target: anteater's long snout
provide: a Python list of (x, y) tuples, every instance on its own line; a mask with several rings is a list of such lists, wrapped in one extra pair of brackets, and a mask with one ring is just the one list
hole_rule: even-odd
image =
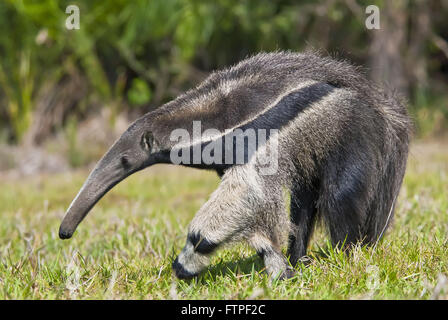
[(66, 239), (71, 238), (77, 227), (97, 201), (101, 198), (102, 194), (97, 194), (88, 190), (92, 188), (88, 181), (87, 181), (69, 207), (61, 224), (59, 230), (59, 237), (62, 239)]
[(92, 173), (83, 186), (67, 211), (59, 229), (59, 237), (62, 239), (66, 239), (71, 238), (76, 229), (79, 224), (89, 212), (92, 208), (114, 184), (107, 187), (102, 186), (102, 180), (97, 177), (92, 177), (93, 173)]
[(118, 166), (112, 165), (107, 158), (100, 160), (96, 167), (91, 173), (79, 192), (69, 207), (61, 224), (59, 230), (59, 237), (62, 239), (66, 239), (71, 238), (77, 227), (97, 202), (113, 187), (119, 182), (128, 176), (129, 172), (123, 172)]

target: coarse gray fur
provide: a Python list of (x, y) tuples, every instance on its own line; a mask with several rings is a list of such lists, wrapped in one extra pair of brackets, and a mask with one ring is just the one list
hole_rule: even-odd
[[(245, 240), (262, 256), (268, 273), (288, 277), (293, 273), (280, 249), (288, 237), (288, 256), (293, 267), (304, 256), (316, 221), (320, 218), (325, 222), (334, 245), (348, 245), (358, 242), (365, 244), (375, 243), (383, 233), (390, 221), (405, 172), (411, 125), (405, 106), (395, 95), (382, 90), (370, 83), (358, 69), (343, 61), (338, 61), (314, 52), (299, 53), (277, 52), (258, 54), (245, 60), (230, 68), (212, 73), (203, 83), (154, 111), (147, 113), (132, 124), (97, 164), (68, 210), (59, 230), (60, 238), (70, 238), (77, 226), (99, 199), (113, 186), (131, 174), (156, 163), (171, 163), (170, 153), (176, 142), (170, 140), (170, 134), (176, 129), (183, 128), (191, 132), (193, 121), (201, 121), (203, 130), (214, 128), (222, 132), (234, 128), (278, 129), (278, 169), (274, 174), (266, 175), (260, 174), (260, 164), (251, 157), (241, 164), (228, 165), (199, 163), (190, 166), (216, 170), (223, 180), (190, 223), (186, 245), (173, 263), (176, 276), (183, 278), (195, 276), (208, 265), (210, 255), (222, 244)], [(257, 147), (256, 154), (262, 158), (266, 155), (273, 140), (269, 139), (264, 146)], [(290, 218), (287, 213), (284, 193), (285, 189), (291, 191)]]

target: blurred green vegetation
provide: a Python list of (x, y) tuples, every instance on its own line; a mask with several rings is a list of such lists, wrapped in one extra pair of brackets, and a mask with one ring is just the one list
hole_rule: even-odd
[[(434, 0), (361, 1), (349, 0), (278, 0), (219, 0), (206, 2), (197, 0), (111, 0), (107, 1), (1, 0), (0, 5), (0, 139), (9, 143), (28, 142), (39, 143), (56, 131), (67, 128), (68, 136), (74, 136), (77, 122), (102, 108), (110, 108), (111, 124), (119, 112), (129, 112), (133, 117), (156, 108), (199, 82), (211, 71), (236, 62), (259, 51), (286, 50), (300, 51), (310, 46), (366, 66), (373, 80), (383, 82), (402, 91), (409, 101), (420, 135), (432, 135), (446, 130), (448, 115), (447, 101), (448, 63), (448, 19), (448, 3)], [(372, 3), (378, 5), (381, 13), (381, 30), (368, 30), (365, 26), (365, 8)], [(80, 10), (80, 30), (68, 30), (65, 26), (67, 5), (77, 5)]]

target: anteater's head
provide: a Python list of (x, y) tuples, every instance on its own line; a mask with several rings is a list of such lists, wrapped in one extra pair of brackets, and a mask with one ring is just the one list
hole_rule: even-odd
[(157, 144), (152, 133), (149, 129), (144, 118), (141, 118), (133, 123), (119, 139), (113, 145), (97, 164), (87, 179), (68, 209), (59, 229), (59, 237), (62, 239), (70, 238), (79, 224), (95, 204), (115, 185), (133, 173), (155, 163), (155, 159), (154, 155), (157, 148)]

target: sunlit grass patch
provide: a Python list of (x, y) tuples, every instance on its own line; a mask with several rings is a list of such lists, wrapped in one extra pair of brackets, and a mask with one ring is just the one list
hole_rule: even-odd
[(0, 182), (0, 299), (285, 299), (413, 299), (448, 298), (448, 287), (436, 288), (448, 274), (448, 202), (446, 188), (448, 184), (448, 148), (437, 145), (417, 145), (411, 154), (407, 173), (392, 226), (375, 248), (356, 247), (347, 254), (331, 246), (322, 228), (318, 229), (311, 243), (308, 261), (298, 266), (296, 277), (286, 281), (271, 280), (265, 275), (262, 261), (251, 248), (244, 244), (224, 248), (214, 256), (210, 267), (197, 278), (189, 281), (177, 280), (171, 272), (171, 262), (184, 245), (189, 221), (219, 183), (216, 173), (175, 167), (157, 166), (132, 176), (120, 184), (101, 200), (79, 227), (72, 239), (63, 241), (58, 238), (58, 227), (66, 209), (87, 176), (86, 171), (5, 181)]

